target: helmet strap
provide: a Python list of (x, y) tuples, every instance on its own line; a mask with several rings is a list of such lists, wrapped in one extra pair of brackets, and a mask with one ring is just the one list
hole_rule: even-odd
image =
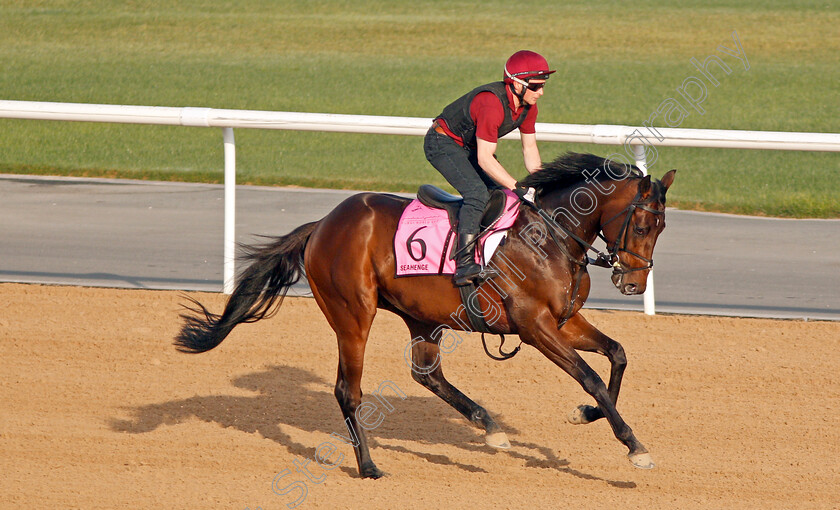
[[(504, 68), (505, 74), (511, 81), (510, 85), (510, 89), (513, 95), (519, 99), (520, 107), (524, 106), (524, 97), (528, 84), (528, 82), (512, 74), (508, 71), (507, 67)], [(514, 83), (519, 83), (522, 87), (521, 91), (517, 93), (515, 88)]]
[[(519, 101), (519, 107), (525, 106), (524, 100), (524, 96), (527, 88), (527, 84), (523, 85), (520, 92), (516, 91), (515, 85), (512, 81), (509, 85), (512, 93)], [(525, 83), (524, 81), (514, 77), (511, 78), (519, 83)]]

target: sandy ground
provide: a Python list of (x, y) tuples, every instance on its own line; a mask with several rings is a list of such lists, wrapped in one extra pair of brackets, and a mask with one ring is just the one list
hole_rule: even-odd
[[(484, 356), (477, 335), (471, 335), (442, 361), (451, 382), (493, 412), (511, 439), (512, 449), (505, 451), (485, 447), (482, 433), (411, 379), (403, 357), (408, 331), (395, 315), (379, 313), (368, 346), (364, 388), (368, 393), (389, 380), (408, 396), (388, 398), (394, 411), (382, 407), (382, 423), (370, 433), (373, 459), (390, 476), (377, 480), (359, 480), (351, 447), (330, 434), (347, 433), (332, 393), (337, 359), (334, 336), (312, 299), (288, 299), (276, 318), (240, 327), (216, 350), (200, 355), (178, 354), (170, 343), (179, 328), (179, 293), (2, 284), (0, 288), (0, 508), (186, 508), (281, 509), (297, 501), (299, 508), (558, 508), (570, 505), (607, 508), (684, 509), (689, 508), (840, 509), (840, 323), (664, 316), (588, 311), (587, 318), (624, 345), (630, 361), (618, 408), (658, 464), (651, 472), (633, 468), (604, 420), (583, 427), (566, 423), (566, 416), (576, 405), (592, 401), (573, 380), (529, 347), (512, 360), (500, 364)], [(340, 465), (325, 471), (312, 460), (320, 444), (336, 446), (329, 459)], [(197, 293), (201, 300), (220, 310), (224, 296)], [(585, 355), (601, 374), (607, 373), (606, 359)], [(307, 481), (295, 466), (305, 466), (313, 480)]]

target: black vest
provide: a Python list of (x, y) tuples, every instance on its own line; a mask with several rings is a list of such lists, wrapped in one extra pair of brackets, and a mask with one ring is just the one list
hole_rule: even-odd
[(462, 139), (465, 145), (470, 148), (476, 147), (476, 126), (470, 115), (470, 106), (473, 100), (479, 93), (487, 91), (491, 92), (499, 98), (503, 107), (504, 119), (498, 130), (498, 137), (502, 137), (520, 126), (527, 116), (530, 105), (526, 105), (516, 121), (512, 121), (512, 116), (504, 82), (495, 82), (478, 87), (447, 106), (437, 118), (443, 119), (451, 132)]

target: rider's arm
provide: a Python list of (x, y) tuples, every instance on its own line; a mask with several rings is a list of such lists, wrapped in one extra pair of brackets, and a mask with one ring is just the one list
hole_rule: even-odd
[(477, 156), (478, 162), (481, 167), (488, 175), (492, 179), (500, 185), (511, 190), (516, 186), (516, 180), (511, 176), (494, 156), (497, 145), (497, 143), (489, 142), (477, 137)]
[(540, 169), (542, 164), (540, 154), (537, 145), (536, 136), (535, 132), (530, 134), (521, 133), (521, 140), (524, 162), (525, 166), (529, 173), (533, 173)]
[(485, 91), (477, 95), (470, 106), (470, 113), (476, 125), (477, 160), (479, 165), (493, 181), (506, 188), (513, 189), (517, 181), (511, 176), (494, 156), (497, 146), (497, 137), (498, 129), (504, 118), (503, 104), (494, 94)]
[(536, 121), (538, 113), (538, 108), (536, 104), (529, 108), (526, 118), (523, 121), (519, 128), (524, 162), (526, 168), (529, 173), (533, 173), (540, 169), (542, 165), (536, 139)]

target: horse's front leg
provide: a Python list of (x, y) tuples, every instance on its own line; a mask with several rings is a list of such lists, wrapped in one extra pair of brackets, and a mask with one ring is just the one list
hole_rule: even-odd
[[(617, 342), (601, 332), (589, 323), (583, 316), (578, 313), (571, 317), (563, 327), (564, 333), (573, 342), (572, 347), (577, 350), (598, 353), (607, 357), (611, 363), (608, 393), (612, 404), (616, 407), (623, 376), (627, 363), (623, 347)], [(574, 424), (586, 424), (605, 417), (603, 411), (598, 407), (587, 405), (580, 405), (569, 414), (568, 421)]]
[(555, 319), (546, 313), (530, 324), (527, 331), (520, 331), (520, 334), (526, 342), (531, 344), (575, 379), (595, 401), (610, 425), (615, 435), (629, 450), (628, 457), (633, 465), (640, 468), (649, 469), (655, 467), (647, 450), (636, 438), (632, 430), (624, 421), (617, 411), (606, 386), (598, 375), (580, 356), (575, 350), (577, 336), (572, 328), (567, 331), (565, 326), (557, 331)]

